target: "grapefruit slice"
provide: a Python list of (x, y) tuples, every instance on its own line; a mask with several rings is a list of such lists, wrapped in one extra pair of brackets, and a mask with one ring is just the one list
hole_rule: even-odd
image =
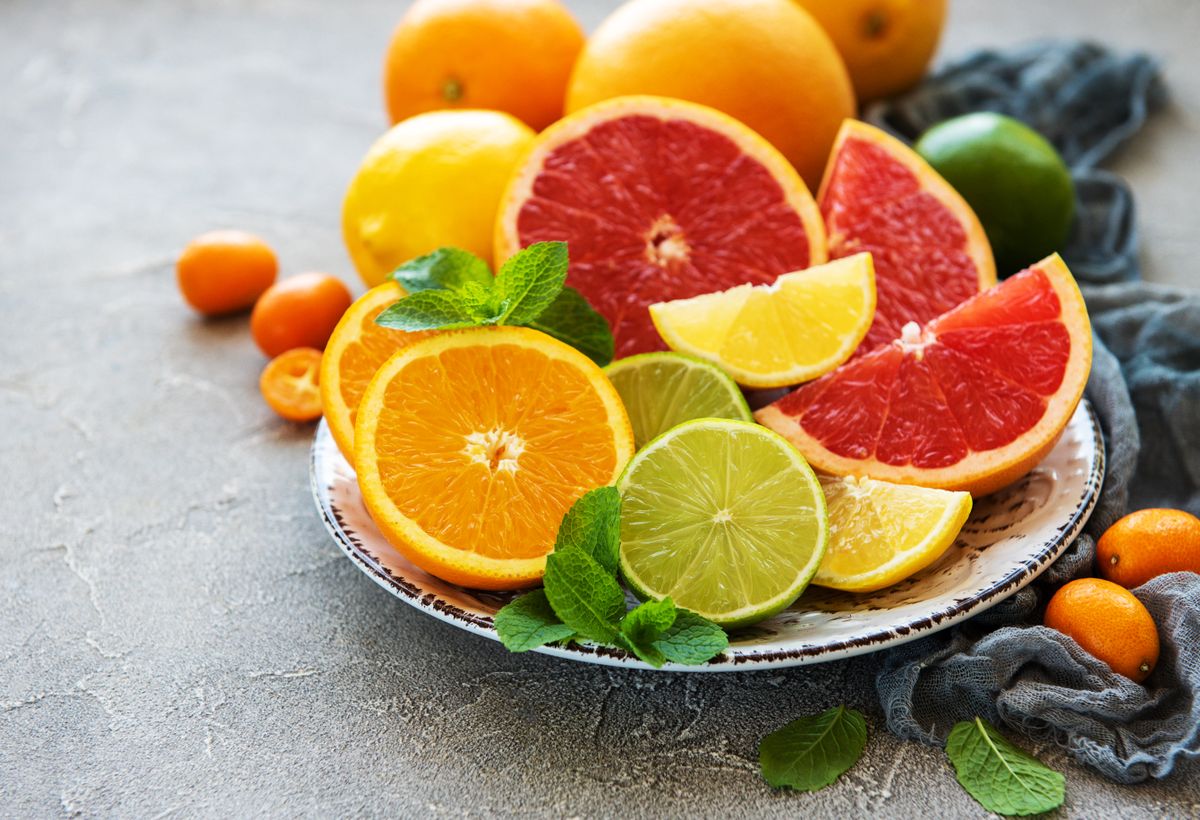
[(445, 581), (480, 589), (513, 589), (532, 585), (541, 578), (564, 514), (586, 491), (615, 482), (633, 453), (633, 433), (619, 396), (600, 368), (576, 349), (540, 332), (525, 328), (497, 326), (435, 333), (394, 353), (373, 376), (360, 401), (354, 435), (356, 473), (366, 508), (388, 542), (418, 566)]
[(787, 437), (817, 469), (837, 475), (851, 475), (982, 495), (1009, 484), (1033, 468), (1054, 445), (1078, 404), (1090, 372), (1092, 341), (1086, 306), (1070, 272), (1057, 254), (974, 297), (923, 327), (911, 322), (903, 328), (901, 338), (857, 358), (758, 411), (757, 420)]
[(617, 357), (666, 348), (648, 316), (647, 305), (726, 289), (744, 283), (769, 284), (779, 275), (826, 261), (825, 234), (819, 211), (801, 177), (775, 148), (743, 124), (713, 109), (668, 98), (637, 96), (607, 100), (569, 115), (539, 135), (516, 172), (502, 201), (496, 228), (496, 259), (504, 259), (536, 241), (567, 240), (571, 259), (567, 283), (581, 291), (613, 326)]
[(877, 297), (875, 319), (858, 351), (858, 355), (899, 337), (902, 327), (910, 321), (924, 324), (997, 282), (991, 248), (977, 216), (959, 194), (908, 146), (877, 128), (856, 120), (845, 120), (837, 138), (817, 197), (828, 234), (828, 254), (832, 260), (862, 252), (872, 253), (875, 266)]

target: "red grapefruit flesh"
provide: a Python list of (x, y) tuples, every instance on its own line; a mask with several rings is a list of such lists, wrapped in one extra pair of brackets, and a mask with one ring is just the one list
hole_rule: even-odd
[(985, 494), (1011, 483), (1032, 469), (1051, 449), (1074, 412), (1090, 372), (1092, 341), (1087, 309), (1070, 272), (1057, 254), (983, 292), (920, 328), (915, 322), (902, 329), (900, 339), (878, 347), (757, 412), (758, 421), (786, 436), (816, 468), (825, 472)]
[(958, 193), (909, 147), (877, 128), (855, 120), (846, 120), (840, 131), (817, 198), (828, 233), (828, 253), (832, 260), (865, 251), (872, 252), (876, 271), (877, 305), (875, 321), (859, 348), (858, 355), (897, 338), (906, 322), (924, 324), (997, 282), (991, 248), (976, 215)]
[(825, 236), (819, 212), (803, 180), (775, 148), (738, 121), (705, 106), (658, 97), (624, 97), (596, 104), (568, 116), (539, 135), (501, 202), (496, 232), (496, 259), (503, 260), (520, 248), (539, 241), (566, 240), (571, 258), (567, 283), (577, 288), (609, 320), (614, 332), (617, 357), (666, 348), (650, 320), (647, 305), (723, 290), (744, 283), (769, 284), (779, 275), (826, 261)]

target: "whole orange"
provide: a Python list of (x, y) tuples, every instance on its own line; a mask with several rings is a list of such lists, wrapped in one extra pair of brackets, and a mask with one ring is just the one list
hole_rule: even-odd
[(421, 112), (450, 108), (493, 109), (508, 112), (538, 131), (561, 116), (565, 89), (572, 66), (584, 42), (584, 33), (559, 0), (417, 0), (409, 9), (393, 33), (384, 62), (384, 87), (386, 104), (393, 124)]
[(1086, 651), (1107, 664), (1116, 672), (1141, 683), (1153, 670), (1159, 655), (1159, 639), (1156, 626), (1146, 607), (1127, 589), (1104, 579), (1085, 578), (1070, 582), (1058, 590), (1048, 603), (1044, 616), (1044, 625), (1071, 637)]
[(807, 12), (790, 0), (631, 0), (620, 7), (596, 30), (579, 56), (568, 90), (566, 106), (568, 113), (618, 95), (646, 94), (673, 97), (708, 105), (742, 121), (776, 146), (791, 162), (815, 191), (841, 122), (855, 113), (855, 99), (848, 73), (832, 41)]
[(306, 347), (321, 350), (352, 300), (348, 288), (337, 278), (326, 273), (308, 272), (285, 278), (267, 290), (258, 300), (251, 315), (251, 332), (256, 344), (265, 355), (272, 358), (295, 348)]
[(886, 97), (908, 89), (921, 79), (937, 47), (946, 14), (947, 0), (794, 0), (810, 12), (830, 36), (844, 60), (860, 102)]
[(192, 308), (205, 315), (212, 316), (235, 312), (251, 307), (262, 293), (275, 281), (278, 266), (275, 253), (265, 241), (254, 235), (240, 230), (218, 230), (199, 235), (189, 242), (177, 261), (176, 270), (178, 286), (185, 300)]
[(1182, 510), (1168, 509), (1144, 509), (1127, 515), (1115, 523), (1102, 535), (1097, 544), (1097, 565), (1102, 577), (1128, 588), (1134, 588), (1161, 574), (1180, 571), (1200, 572), (1200, 519)]

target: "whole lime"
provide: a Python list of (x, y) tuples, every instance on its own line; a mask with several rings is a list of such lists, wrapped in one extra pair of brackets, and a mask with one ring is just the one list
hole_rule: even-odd
[(950, 119), (929, 129), (916, 144), (916, 151), (962, 195), (976, 212), (990, 241), (1000, 276), (1011, 274), (1064, 247), (1074, 214), (1075, 193), (1069, 170), (1053, 146), (1037, 132), (1012, 117), (982, 111)]

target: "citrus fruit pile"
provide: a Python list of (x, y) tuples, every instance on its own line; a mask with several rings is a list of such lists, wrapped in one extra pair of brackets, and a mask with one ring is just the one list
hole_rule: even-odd
[[(1072, 415), (1090, 366), (1087, 315), (1066, 267), (1054, 256), (999, 286), (987, 236), (964, 198), (910, 147), (851, 116), (856, 88), (879, 95), (888, 59), (910, 66), (887, 80), (914, 82), (936, 41), (942, 14), (870, 16), (784, 0), (692, 4), (677, 0), (632, 0), (585, 40), (557, 2), (453, 3), (420, 0), (399, 24), (388, 53), (384, 85), (394, 127), (372, 147), (346, 193), (342, 223), (350, 254), (370, 290), (347, 310), (325, 347), (319, 384), (325, 416), (338, 447), (356, 468), (366, 505), (387, 538), (417, 565), (449, 581), (490, 589), (536, 585), (565, 514), (593, 487), (615, 483), (622, 495), (620, 571), (629, 588), (643, 598), (666, 600), (727, 627), (752, 622), (791, 604), (809, 582), (857, 593), (883, 588), (935, 562), (956, 538), (976, 496), (1015, 480), (1044, 456)], [(516, 321), (507, 292), (489, 293), (491, 270), (554, 241), (568, 248), (563, 307)], [(612, 365), (592, 345), (571, 357), (572, 323), (594, 310), (611, 333)], [(498, 52), (534, 50), (521, 39), (534, 23), (559, 35), (554, 50), (501, 64), (475, 55), (486, 41)], [(459, 262), (416, 280), (390, 270), (445, 246)], [(791, 389), (752, 416), (743, 389)], [(750, 68), (737, 55), (751, 51), (762, 57)]]
[[(370, 148), (344, 196), (342, 228), (349, 255), (369, 290), (355, 301), (333, 277), (306, 273), (275, 284), (276, 256), (260, 239), (229, 232), (200, 237), (179, 260), (179, 285), (190, 305), (209, 315), (254, 307), (251, 333), (272, 360), (260, 378), (263, 397), (286, 419), (324, 417), (336, 444), (356, 472), (365, 506), (387, 540), (419, 567), (449, 582), (496, 591), (544, 585), (505, 620), (543, 619), (545, 641), (585, 638), (618, 644), (651, 663), (681, 656), (690, 629), (717, 653), (724, 633), (791, 607), (810, 582), (854, 594), (883, 589), (932, 565), (953, 545), (977, 498), (1017, 480), (1048, 454), (1075, 411), (1091, 368), (1091, 330), (1082, 297), (1053, 242), (1005, 242), (1005, 257), (1040, 246), (1045, 256), (998, 284), (990, 236), (1025, 232), (988, 209), (986, 229), (953, 181), (981, 202), (971, 183), (970, 129), (931, 134), (920, 153), (853, 116), (856, 102), (915, 83), (936, 44), (945, 4), (906, 10), (818, 0), (630, 0), (587, 39), (557, 0), (417, 0), (394, 33), (385, 64), (385, 95), (393, 126)], [(1137, 606), (1100, 582), (1053, 601), (1046, 618), (1127, 675), (1147, 675), (1157, 653)], [(1159, 517), (1149, 543), (1115, 529), (1101, 544), (1105, 575), (1127, 586), (1171, 569), (1196, 569), (1200, 526)], [(1008, 127), (987, 137), (1015, 144), (1010, 173), (1055, 176), (1042, 144)], [(1119, 653), (1079, 614), (1100, 607), (1139, 637)], [(613, 572), (646, 604), (627, 614)], [(1048, 188), (1034, 179), (1021, 193)]]

